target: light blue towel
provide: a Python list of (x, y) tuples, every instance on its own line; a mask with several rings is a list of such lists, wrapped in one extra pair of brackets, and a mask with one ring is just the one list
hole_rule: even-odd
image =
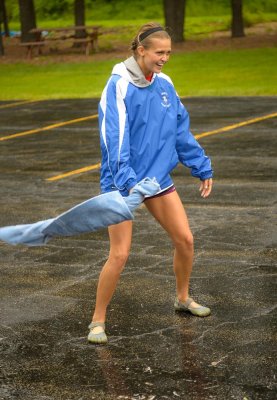
[(0, 240), (4, 241), (10, 244), (24, 244), (30, 246), (37, 246), (45, 244), (53, 237), (58, 236), (71, 236), (83, 233), (93, 232), (101, 228), (120, 223), (126, 220), (130, 220), (134, 219), (132, 212), (139, 206), (146, 196), (151, 196), (157, 193), (161, 189), (155, 178), (146, 178), (135, 186), (131, 194), (127, 197), (122, 197), (119, 191), (114, 191), (97, 196), (79, 204), (55, 218), (50, 219), (30, 224), (11, 226), (0, 228)]

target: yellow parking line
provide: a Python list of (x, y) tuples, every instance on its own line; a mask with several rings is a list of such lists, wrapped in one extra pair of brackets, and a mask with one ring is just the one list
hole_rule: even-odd
[(101, 165), (101, 163), (98, 163), (93, 165), (85, 167), (75, 170), (62, 174), (49, 178), (45, 179), (48, 181), (54, 181), (62, 179), (73, 175), (78, 174), (89, 171), (97, 169), (99, 169)]
[(274, 114), (270, 114), (260, 117), (259, 117), (242, 122), (235, 124), (230, 125), (222, 128), (216, 129), (218, 130), (208, 131), (194, 136), (197, 139), (212, 135), (228, 131), (244, 126), (258, 122), (268, 119), (272, 118), (277, 117), (277, 113), (272, 113)]
[(2, 137), (0, 137), (0, 141), (3, 141), (12, 139), (28, 135), (34, 134), (45, 131), (49, 130), (63, 126), (88, 120), (97, 118), (98, 114), (90, 116), (75, 119), (54, 124), (44, 127), (27, 131), (6, 136)]
[[(277, 113), (273, 113), (265, 116), (259, 117), (249, 120), (235, 124), (231, 125), (211, 131), (201, 133), (201, 134), (194, 135), (196, 139), (224, 132), (238, 128), (247, 125), (262, 121), (271, 118), (277, 117)], [(82, 168), (50, 178), (46, 179), (48, 181), (53, 181), (62, 179), (73, 175), (78, 174), (92, 170), (99, 169), (101, 165), (100, 163), (93, 165)]]
[(40, 101), (41, 100), (25, 100), (27, 101), (22, 101), (10, 103), (8, 104), (0, 105), (0, 109), (14, 107), (20, 105), (32, 103)]

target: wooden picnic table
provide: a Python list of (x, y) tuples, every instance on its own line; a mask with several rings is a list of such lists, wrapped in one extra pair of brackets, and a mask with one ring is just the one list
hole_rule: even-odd
[[(92, 50), (97, 51), (98, 49), (98, 37), (101, 33), (100, 30), (101, 26), (69, 26), (71, 27), (47, 28), (39, 28), (31, 29), (29, 33), (35, 34), (35, 40), (32, 42), (26, 42), (20, 43), (21, 46), (25, 46), (27, 49), (27, 57), (30, 58), (32, 57), (32, 53), (34, 48), (38, 48), (38, 53), (41, 54), (42, 52), (41, 50), (43, 46), (47, 45), (51, 46), (51, 44), (56, 43), (57, 44), (64, 43), (69, 40), (72, 44), (77, 43), (84, 45), (85, 49), (85, 54), (89, 55)], [(82, 38), (76, 37), (76, 31), (84, 31), (86, 36)]]

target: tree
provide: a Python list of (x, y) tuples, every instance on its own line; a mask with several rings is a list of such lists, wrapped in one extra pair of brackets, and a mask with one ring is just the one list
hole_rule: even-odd
[(2, 16), (2, 14), (0, 9), (0, 56), (4, 56), (4, 51), (3, 40), (1, 32), (2, 30), (2, 19), (1, 21)]
[[(0, 35), (1, 36), (0, 39), (0, 56), (4, 56), (4, 49), (2, 35)], [(0, 29), (1, 27), (1, 21), (0, 23)]]
[[(75, 0), (74, 3), (74, 9), (75, 25), (78, 26), (84, 26), (85, 24), (85, 0)], [(86, 31), (84, 30), (77, 30), (75, 33), (75, 37), (78, 38), (85, 38), (86, 36)]]
[(1, 21), (3, 22), (5, 35), (6, 37), (10, 36), (9, 31), (8, 25), (8, 21), (6, 9), (5, 0), (0, 0), (0, 5)]
[(19, 0), (20, 19), (21, 27), (21, 41), (24, 42), (33, 41), (36, 39), (36, 35), (29, 32), (32, 29), (36, 28), (36, 16), (35, 11), (34, 4), (33, 0)]
[(170, 32), (173, 42), (177, 43), (184, 41), (184, 30), (185, 10), (186, 0), (163, 0), (164, 9), (165, 23), (166, 27), (170, 29)]
[(243, 0), (231, 0), (232, 16), (232, 21), (231, 28), (232, 36), (233, 38), (237, 37), (241, 37), (245, 36), (244, 31), (243, 14), (242, 10), (242, 6)]

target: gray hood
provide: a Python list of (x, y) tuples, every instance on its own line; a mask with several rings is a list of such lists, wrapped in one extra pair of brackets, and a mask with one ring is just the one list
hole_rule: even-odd
[(142, 88), (150, 86), (153, 82), (155, 78), (156, 74), (154, 73), (153, 77), (151, 81), (152, 82), (147, 81), (137, 62), (133, 56), (131, 56), (123, 62), (120, 63), (115, 65), (112, 71), (112, 75), (113, 74), (119, 75), (125, 79), (129, 82), (138, 87)]

